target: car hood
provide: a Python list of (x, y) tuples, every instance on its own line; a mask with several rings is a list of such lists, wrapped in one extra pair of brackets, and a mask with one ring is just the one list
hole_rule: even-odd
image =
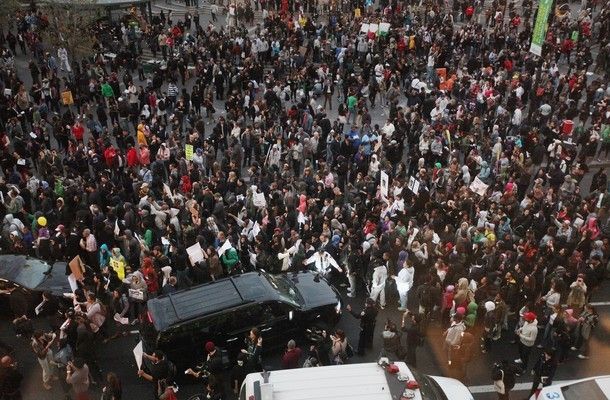
[(46, 291), (50, 291), (54, 295), (59, 296), (63, 296), (64, 293), (73, 293), (69, 283), (68, 278), (65, 274), (65, 262), (58, 262), (53, 265), (51, 270), (45, 278), (34, 290)]
[(466, 386), (459, 381), (455, 379), (436, 376), (428, 376), (432, 379), (437, 382), (449, 400), (450, 399), (474, 400), (473, 396)]
[(330, 285), (326, 279), (311, 272), (304, 272), (294, 276), (295, 275), (289, 277), (295, 285), (305, 302), (305, 308), (309, 309), (322, 306), (335, 305), (340, 301), (340, 299), (334, 288)]

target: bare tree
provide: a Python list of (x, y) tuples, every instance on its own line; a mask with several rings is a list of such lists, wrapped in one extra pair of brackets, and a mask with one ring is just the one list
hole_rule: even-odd
[(41, 7), (48, 19), (48, 25), (44, 33), (45, 41), (56, 48), (63, 47), (68, 51), (69, 57), (78, 57), (92, 54), (92, 47), (95, 42), (95, 36), (92, 29), (93, 24), (99, 16), (101, 9), (95, 5), (95, 0), (51, 0)]

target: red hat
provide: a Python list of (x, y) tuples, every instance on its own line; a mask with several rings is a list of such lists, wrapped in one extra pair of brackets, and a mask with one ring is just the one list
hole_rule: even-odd
[(214, 351), (216, 348), (214, 343), (210, 341), (208, 341), (207, 343), (206, 341), (205, 348), (206, 352), (210, 353)]
[(535, 313), (531, 312), (526, 312), (523, 317), (526, 321), (530, 322), (534, 321), (537, 317)]

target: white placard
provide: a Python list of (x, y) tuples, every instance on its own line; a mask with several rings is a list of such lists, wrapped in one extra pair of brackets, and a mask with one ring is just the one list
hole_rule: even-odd
[[(261, 230), (260, 226), (256, 220), (250, 231), (250, 234), (248, 238), (250, 240), (254, 240), (255, 237), (259, 234)], [(250, 236), (251, 234), (251, 238)]]
[(69, 276), (68, 274), (68, 281), (70, 285), (71, 290), (74, 292), (78, 287), (77, 281), (75, 276), (72, 272)]
[(221, 247), (217, 250), (219, 258), (220, 256), (221, 258), (223, 254), (232, 247), (232, 246), (229, 240), (225, 240), (225, 241)]
[(118, 322), (123, 325), (127, 325), (129, 322), (128, 318), (124, 317), (122, 317), (117, 313), (115, 313), (114, 317), (114, 321)]
[(484, 196), (487, 190), (489, 185), (485, 184), (477, 175), (473, 181), (470, 186), (469, 189), (481, 196)]
[(379, 29), (379, 25), (377, 24), (370, 24), (369, 27), (369, 32), (373, 33), (377, 33), (377, 32)]
[(143, 345), (142, 341), (140, 341), (133, 350), (133, 353), (139, 370), (140, 370), (142, 366), (143, 350)]
[(384, 22), (379, 24), (379, 29), (380, 33), (385, 33), (389, 32), (390, 28), (390, 23)]
[(413, 189), (412, 190), (415, 195), (417, 195), (419, 191), (420, 185), (420, 181), (416, 179), (413, 185)]
[(381, 171), (380, 176), (380, 183), (381, 195), (385, 198), (389, 197), (388, 196), (389, 190), (389, 178), (388, 174), (384, 171)]
[(200, 245), (199, 242), (198, 242), (188, 248), (187, 249), (187, 254), (188, 254), (191, 265), (194, 265), (198, 262), (202, 262), (205, 258), (203, 254), (203, 250)]
[(45, 300), (42, 301), (42, 302), (35, 307), (35, 314), (38, 315), (39, 315), (42, 310), (43, 307), (45, 303)]
[(369, 29), (369, 24), (365, 23), (364, 22), (361, 26), (360, 32), (363, 33), (368, 33)]
[(253, 196), (253, 202), (254, 206), (260, 208), (264, 208), (266, 205), (266, 201), (265, 197), (263, 193), (254, 193)]

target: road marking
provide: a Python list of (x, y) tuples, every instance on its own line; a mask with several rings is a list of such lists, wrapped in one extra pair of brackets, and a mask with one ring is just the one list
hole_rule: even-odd
[[(479, 393), (491, 393), (495, 392), (494, 385), (483, 385), (479, 386), (468, 386), (469, 391), (474, 394)], [(511, 391), (521, 391), (530, 390), (533, 382), (524, 382), (522, 383), (517, 383)], [(554, 381), (552, 385), (561, 385), (568, 384), (574, 381), (564, 380), (566, 381)]]

